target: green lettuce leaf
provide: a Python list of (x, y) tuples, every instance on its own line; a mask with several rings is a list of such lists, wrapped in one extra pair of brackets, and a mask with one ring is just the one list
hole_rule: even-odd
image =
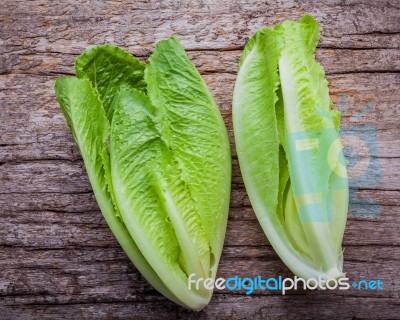
[(111, 170), (104, 165), (109, 162), (109, 157), (108, 152), (104, 152), (105, 148), (105, 142), (109, 139), (110, 129), (110, 125), (105, 113), (104, 109), (89, 80), (86, 78), (79, 79), (75, 77), (63, 77), (56, 80), (55, 88), (57, 99), (59, 103), (79, 148), (98, 204), (104, 217), (117, 240), (135, 266), (151, 284), (156, 289), (171, 300), (181, 304), (175, 297), (166, 287), (145, 259), (130, 235), (125, 225), (118, 216), (110, 192), (110, 188), (107, 183), (107, 176), (106, 172)]
[(128, 53), (118, 47), (110, 45), (99, 45), (83, 53), (76, 59), (75, 64), (76, 74), (78, 78), (86, 77), (90, 80), (93, 87), (101, 100), (108, 119), (111, 121), (113, 113), (113, 102), (121, 85), (129, 85), (139, 90), (145, 91), (146, 85), (143, 76), (145, 64)]
[(273, 28), (261, 28), (249, 41), (244, 50), (239, 63), (239, 70), (233, 97), (233, 120), (236, 146), (240, 165), (247, 192), (258, 219), (269, 240), (285, 264), (297, 275), (306, 279), (320, 277), (327, 279), (343, 277), (341, 246), (347, 214), (348, 192), (346, 169), (338, 132), (340, 113), (331, 109), (332, 103), (329, 97), (328, 86), (323, 69), (315, 60), (314, 53), (319, 37), (319, 28), (317, 23), (311, 16), (305, 16), (297, 22), (287, 21)]
[[(78, 56), (75, 62), (76, 73), (78, 78), (87, 78), (90, 82), (102, 104), (104, 110), (109, 121), (110, 127), (114, 110), (113, 108), (114, 102), (122, 85), (130, 86), (139, 90), (146, 91), (146, 85), (144, 79), (144, 72), (145, 64), (118, 47), (110, 45), (101, 45), (92, 48)], [(111, 174), (109, 159), (109, 134), (106, 138), (102, 153), (106, 181), (109, 193), (112, 199), (117, 217), (119, 215), (119, 211), (116, 205), (114, 193), (112, 185)]]
[(111, 163), (112, 179), (116, 194), (116, 200), (123, 219), (134, 240), (149, 263), (176, 297), (192, 309), (200, 309), (209, 302), (212, 292), (204, 288), (188, 290), (188, 275), (193, 274), (198, 278), (215, 277), (218, 262), (221, 254), (228, 212), (231, 169), (230, 150), (226, 129), (217, 107), (201, 77), (186, 55), (183, 48), (175, 37), (158, 43), (147, 65), (145, 75), (148, 96), (137, 90), (126, 87), (121, 89), (112, 124), (111, 137)]
[(165, 143), (175, 156), (175, 162), (181, 172), (181, 179), (186, 185), (196, 205), (196, 209), (204, 231), (209, 240), (211, 248), (211, 275), (215, 276), (222, 249), (229, 206), (228, 195), (230, 191), (231, 177), (231, 156), (229, 140), (224, 122), (217, 106), (203, 79), (188, 58), (183, 48), (176, 37), (172, 37), (167, 40), (160, 41), (151, 56), (145, 72), (145, 79), (148, 85), (148, 94), (151, 101), (158, 109), (160, 130)]

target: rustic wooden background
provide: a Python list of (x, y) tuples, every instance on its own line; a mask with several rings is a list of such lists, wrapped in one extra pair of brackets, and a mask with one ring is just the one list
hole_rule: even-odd
[[(400, 125), (400, 1), (335, 0), (241, 1), (232, 0), (148, 1), (25, 1), (5, 0), (0, 5), (0, 314), (0, 319), (99, 319), (168, 318), (215, 319), (246, 318), (309, 319), (313, 318), (400, 319), (399, 279), (400, 249), (399, 223), (400, 205)], [(344, 241), (345, 255), (345, 270), (352, 280), (380, 278), (384, 283), (384, 291), (363, 291), (355, 290), (326, 292), (296, 291), (282, 297), (278, 292), (257, 292), (248, 297), (242, 292), (216, 291), (209, 306), (199, 313), (190, 312), (169, 302), (152, 289), (135, 269), (119, 247), (98, 210), (79, 153), (54, 97), (53, 87), (56, 76), (74, 73), (73, 61), (78, 54), (96, 44), (111, 43), (119, 45), (144, 60), (148, 57), (156, 41), (174, 34), (178, 36), (214, 94), (224, 116), (233, 141), (230, 109), (238, 58), (244, 45), (253, 32), (262, 26), (275, 24), (286, 19), (296, 19), (308, 11), (321, 23), (322, 35), (316, 56), (325, 68), (333, 100), (337, 108), (340, 97), (347, 97), (347, 109), (342, 122), (344, 127), (366, 123), (375, 125), (379, 149), (369, 153), (361, 152), (359, 160), (380, 159), (381, 179), (375, 180), (379, 168), (367, 175), (367, 180), (352, 186), (358, 188), (357, 197), (374, 200), (380, 207), (380, 216), (367, 215), (379, 207), (373, 204), (353, 199)], [(289, 272), (273, 251), (260, 228), (249, 203), (239, 171), (236, 155), (233, 150), (234, 173), (231, 208), (225, 245), (218, 276), (291, 276)], [(355, 122), (353, 117), (369, 104), (372, 110)], [(352, 174), (359, 174), (360, 166), (354, 168)]]

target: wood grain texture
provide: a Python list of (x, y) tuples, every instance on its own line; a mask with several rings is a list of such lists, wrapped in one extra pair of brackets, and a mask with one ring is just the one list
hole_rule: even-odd
[[(400, 284), (398, 279), (400, 259), (399, 219), (400, 215), (400, 108), (400, 1), (335, 0), (241, 1), (236, 0), (142, 1), (5, 1), (0, 4), (0, 303), (0, 319), (190, 319), (400, 319)], [(233, 188), (226, 240), (218, 275), (224, 277), (237, 276), (292, 276), (268, 243), (254, 215), (242, 181), (234, 148), (230, 110), (238, 58), (248, 38), (261, 26), (274, 24), (286, 19), (296, 19), (306, 12), (313, 14), (321, 24), (322, 34), (316, 57), (325, 68), (335, 108), (346, 107), (342, 122), (343, 129), (377, 144), (377, 148), (359, 154), (359, 161), (374, 161), (379, 167), (351, 183), (357, 198), (352, 199), (344, 242), (345, 268), (350, 279), (380, 279), (385, 283), (382, 291), (360, 291), (355, 289), (328, 292), (292, 291), (283, 297), (276, 292), (257, 291), (248, 297), (244, 291), (216, 291), (209, 306), (197, 314), (176, 306), (157, 293), (136, 270), (119, 247), (98, 210), (80, 155), (54, 97), (53, 87), (55, 78), (65, 74), (73, 74), (73, 62), (78, 53), (96, 44), (113, 43), (123, 47), (143, 60), (147, 59), (156, 41), (174, 34), (178, 36), (215, 96), (228, 127), (233, 148)], [(355, 177), (362, 175), (362, 170), (356, 167), (349, 171)], [(355, 119), (367, 106), (371, 110), (363, 116)], [(357, 143), (350, 139), (350, 146), (357, 148)], [(379, 205), (380, 215), (367, 213), (375, 213)]]

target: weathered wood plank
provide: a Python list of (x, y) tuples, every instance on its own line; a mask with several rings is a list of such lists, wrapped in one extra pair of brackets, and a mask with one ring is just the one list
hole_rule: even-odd
[[(4, 217), (2, 224), (3, 228), (0, 231), (1, 240), (0, 245), (48, 248), (62, 248), (70, 246), (79, 246), (83, 244), (86, 246), (95, 246), (106, 247), (114, 237), (109, 231), (106, 224), (102, 221), (97, 222), (100, 215), (85, 218), (88, 214), (83, 214), (83, 221), (87, 220), (92, 222), (75, 223), (68, 221), (68, 214), (65, 214), (66, 222), (21, 222), (21, 219)], [(386, 221), (381, 217), (375, 220), (357, 219), (348, 223), (346, 230), (346, 236), (343, 244), (358, 245), (376, 244), (385, 245), (400, 245), (400, 240), (398, 236), (398, 225), (392, 221)], [(258, 221), (254, 220), (230, 220), (228, 226), (228, 230), (225, 241), (226, 245), (237, 245), (241, 246), (250, 245), (263, 245), (268, 243), (266, 238), (259, 225)], [(369, 238), (360, 238), (360, 234), (369, 233)], [(393, 210), (388, 210), (381, 215), (393, 212)], [(32, 221), (35, 216), (33, 213)], [(25, 214), (20, 212), (19, 215)]]
[[(93, 3), (87, 2), (75, 3), (71, 1), (59, 3), (43, 1), (33, 1), (29, 6), (25, 6), (23, 1), (6, 1), (2, 8), (6, 19), (0, 35), (5, 41), (6, 52), (27, 50), (78, 53), (91, 44), (111, 42), (131, 48), (139, 52), (147, 53), (156, 41), (172, 34), (177, 34), (188, 49), (221, 49), (241, 47), (253, 32), (263, 25), (272, 25), (286, 19), (295, 19), (307, 12), (312, 13), (321, 23), (324, 33), (321, 45), (342, 45), (341, 39), (344, 45), (375, 47), (380, 43), (371, 40), (390, 34), (383, 40), (384, 46), (398, 47), (400, 26), (398, 18), (400, 9), (386, 1), (376, 1), (366, 3), (359, 1), (340, 2), (336, 1), (287, 1), (278, 3), (257, 1), (234, 1), (232, 6), (228, 1), (191, 1), (175, 5), (170, 1), (164, 1), (164, 5), (151, 9), (139, 8), (133, 3), (122, 5), (118, 2)], [(145, 7), (151, 8), (154, 2), (146, 3)], [(17, 18), (19, 23), (17, 28), (13, 23)], [(361, 38), (365, 34), (370, 35), (367, 39)]]
[[(3, 182), (0, 188), (0, 193), (8, 193), (61, 192), (65, 193), (78, 192), (89, 192), (91, 189), (82, 161), (73, 162), (62, 160), (56, 160), (37, 160), (21, 162), (6, 162), (0, 166), (0, 174)], [(380, 185), (374, 187), (384, 190), (399, 190), (399, 183), (400, 161), (396, 158), (380, 158), (380, 164), (382, 175), (382, 181)], [(234, 170), (234, 183), (242, 183), (242, 179), (239, 175), (239, 170)], [(352, 170), (352, 175), (360, 175), (364, 172), (362, 167)], [(18, 175), (18, 179), (14, 178)]]
[(0, 310), (5, 318), (22, 320), (29, 319), (65, 319), (65, 314), (72, 318), (87, 319), (132, 319), (132, 314), (137, 319), (276, 319), (313, 319), (317, 318), (330, 319), (347, 319), (351, 318), (358, 319), (393, 319), (393, 314), (400, 306), (394, 299), (382, 298), (337, 297), (333, 296), (310, 294), (306, 296), (296, 296), (295, 300), (292, 296), (270, 296), (266, 298), (262, 296), (254, 297), (223, 295), (216, 295), (207, 307), (198, 313), (176, 308), (171, 302), (155, 299), (151, 302), (145, 299), (125, 302), (69, 304), (51, 304), (21, 305), (17, 310), (12, 306), (1, 306)]
[[(317, 58), (324, 67), (327, 74), (353, 73), (368, 72), (400, 72), (400, 54), (398, 48), (388, 49), (369, 49), (365, 50), (355, 49), (343, 49), (337, 48), (333, 49), (317, 48)], [(7, 69), (7, 73), (38, 74), (46, 75), (63, 74), (73, 74), (74, 70), (73, 65), (76, 54), (68, 54), (48, 52), (35, 52), (33, 53), (20, 55), (19, 58), (10, 65), (5, 63), (2, 68)], [(202, 74), (213, 73), (236, 73), (237, 65), (241, 52), (241, 48), (236, 50), (216, 51), (209, 50), (195, 51), (189, 51), (188, 55), (198, 69)], [(143, 60), (148, 59), (148, 55), (138, 57)]]
[[(22, 212), (35, 212), (39, 215), (43, 212), (49, 211), (57, 213), (86, 213), (89, 211), (99, 211), (92, 193), (46, 193), (40, 192), (38, 193), (22, 193), (0, 194), (0, 205), (3, 210), (2, 212), (4, 216), (15, 213)], [(397, 208), (400, 204), (400, 191), (393, 191), (369, 189), (360, 189), (359, 194), (360, 198), (374, 199), (379, 203), (384, 206), (383, 210), (388, 210), (387, 216), (393, 219), (398, 219), (397, 211), (392, 211), (395, 213), (391, 215), (389, 210), (398, 210)], [(251, 209), (249, 200), (243, 188), (234, 188), (232, 191), (230, 217), (237, 220), (250, 220), (254, 219), (254, 214)]]
[[(60, 154), (59, 158), (64, 158), (69, 155), (69, 159), (76, 159), (77, 153), (72, 139), (61, 112), (55, 100), (53, 89), (55, 77), (51, 76), (14, 74), (0, 76), (0, 102), (3, 107), (0, 111), (0, 117), (5, 120), (0, 128), (0, 149), (0, 156), (7, 156), (6, 152), (13, 153), (15, 148), (16, 156), (18, 156), (18, 147), (23, 153), (24, 147), (35, 153), (33, 149), (37, 147), (49, 157)], [(360, 74), (332, 75), (328, 76), (332, 98), (337, 108), (345, 100), (346, 110), (343, 116), (343, 126), (351, 125), (350, 121), (354, 115), (364, 110), (367, 105), (371, 103), (371, 111), (355, 123), (374, 123), (377, 128), (378, 141), (383, 145), (381, 149), (385, 154), (392, 150), (396, 156), (400, 153), (398, 147), (399, 127), (397, 121), (400, 98), (396, 90), (400, 85), (400, 74), (394, 73), (364, 73)], [(203, 75), (206, 81), (213, 92), (216, 99), (223, 112), (228, 128), (232, 129), (230, 114), (232, 92), (236, 75), (216, 73)], [(29, 146), (33, 143), (38, 143), (38, 145)], [(22, 143), (24, 146), (17, 146)]]
[[(1, 282), (2, 301), (8, 305), (17, 305), (23, 303), (35, 303), (39, 298), (41, 303), (78, 303), (90, 300), (97, 302), (116, 301), (129, 301), (136, 298), (141, 294), (155, 295), (155, 291), (148, 284), (136, 271), (123, 253), (120, 248), (68, 248), (64, 250), (50, 249), (34, 249), (2, 247), (0, 251), (4, 257), (13, 260), (12, 264), (1, 263), (4, 276)], [(379, 278), (384, 284), (384, 291), (374, 291), (351, 289), (344, 294), (352, 296), (379, 298), (386, 297), (398, 298), (396, 287), (400, 284), (396, 277), (396, 266), (400, 258), (400, 249), (392, 247), (384, 248), (384, 252), (381, 251), (382, 247), (350, 247), (351, 256), (346, 260), (344, 268), (351, 282), (365, 278), (372, 279)], [(218, 273), (219, 277), (229, 278), (236, 275), (242, 278), (259, 276), (266, 277), (291, 277), (290, 273), (278, 258), (273, 250), (269, 246), (251, 247), (243, 247), (238, 256), (231, 254), (236, 252), (231, 250), (230, 255), (225, 252), (235, 248), (227, 246), (224, 251)], [(275, 295), (279, 292), (256, 290), (253, 295)], [(297, 291), (291, 290), (286, 293), (292, 295), (306, 295), (307, 291)], [(344, 295), (338, 289), (325, 295)], [(229, 293), (228, 289), (216, 290), (216, 294)], [(232, 292), (238, 295), (247, 293), (244, 289)], [(33, 255), (33, 259), (26, 261), (26, 255)], [(382, 257), (391, 257), (383, 263)], [(123, 296), (119, 295), (121, 291), (128, 293)], [(18, 282), (11, 281), (18, 278)], [(253, 253), (248, 254), (248, 250)]]

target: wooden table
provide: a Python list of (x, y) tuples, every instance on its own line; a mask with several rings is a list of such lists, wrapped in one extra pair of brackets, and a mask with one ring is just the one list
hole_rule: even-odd
[[(399, 225), (400, 203), (400, 139), (400, 2), (355, 0), (341, 1), (243, 1), (229, 0), (104, 2), (94, 1), (23, 1), (7, 0), (0, 3), (0, 299), (0, 319), (80, 319), (187, 318), (194, 319), (269, 318), (279, 319), (400, 318), (399, 284), (400, 246)], [(292, 291), (284, 296), (277, 292), (256, 292), (248, 296), (243, 292), (216, 291), (208, 307), (197, 314), (176, 306), (157, 293), (137, 272), (118, 245), (99, 212), (79, 153), (54, 97), (53, 84), (58, 75), (74, 74), (73, 61), (78, 54), (96, 44), (111, 43), (119, 45), (146, 61), (156, 41), (174, 34), (178, 36), (215, 96), (232, 137), (231, 102), (238, 58), (248, 38), (261, 26), (273, 25), (286, 19), (296, 19), (306, 12), (313, 14), (321, 24), (322, 34), (316, 57), (325, 68), (335, 107), (347, 107), (341, 121), (344, 131), (356, 138), (348, 140), (359, 152), (357, 161), (372, 162), (375, 167), (358, 179), (365, 167), (355, 166), (351, 169), (353, 197), (344, 242), (345, 270), (351, 280), (378, 279), (384, 281), (384, 290), (356, 290), (323, 292), (309, 291)], [(225, 245), (218, 275), (224, 277), (235, 276), (292, 276), (269, 245), (254, 215), (240, 177), (236, 154), (233, 150), (234, 173), (231, 206)], [(368, 149), (358, 149), (365, 142)]]

